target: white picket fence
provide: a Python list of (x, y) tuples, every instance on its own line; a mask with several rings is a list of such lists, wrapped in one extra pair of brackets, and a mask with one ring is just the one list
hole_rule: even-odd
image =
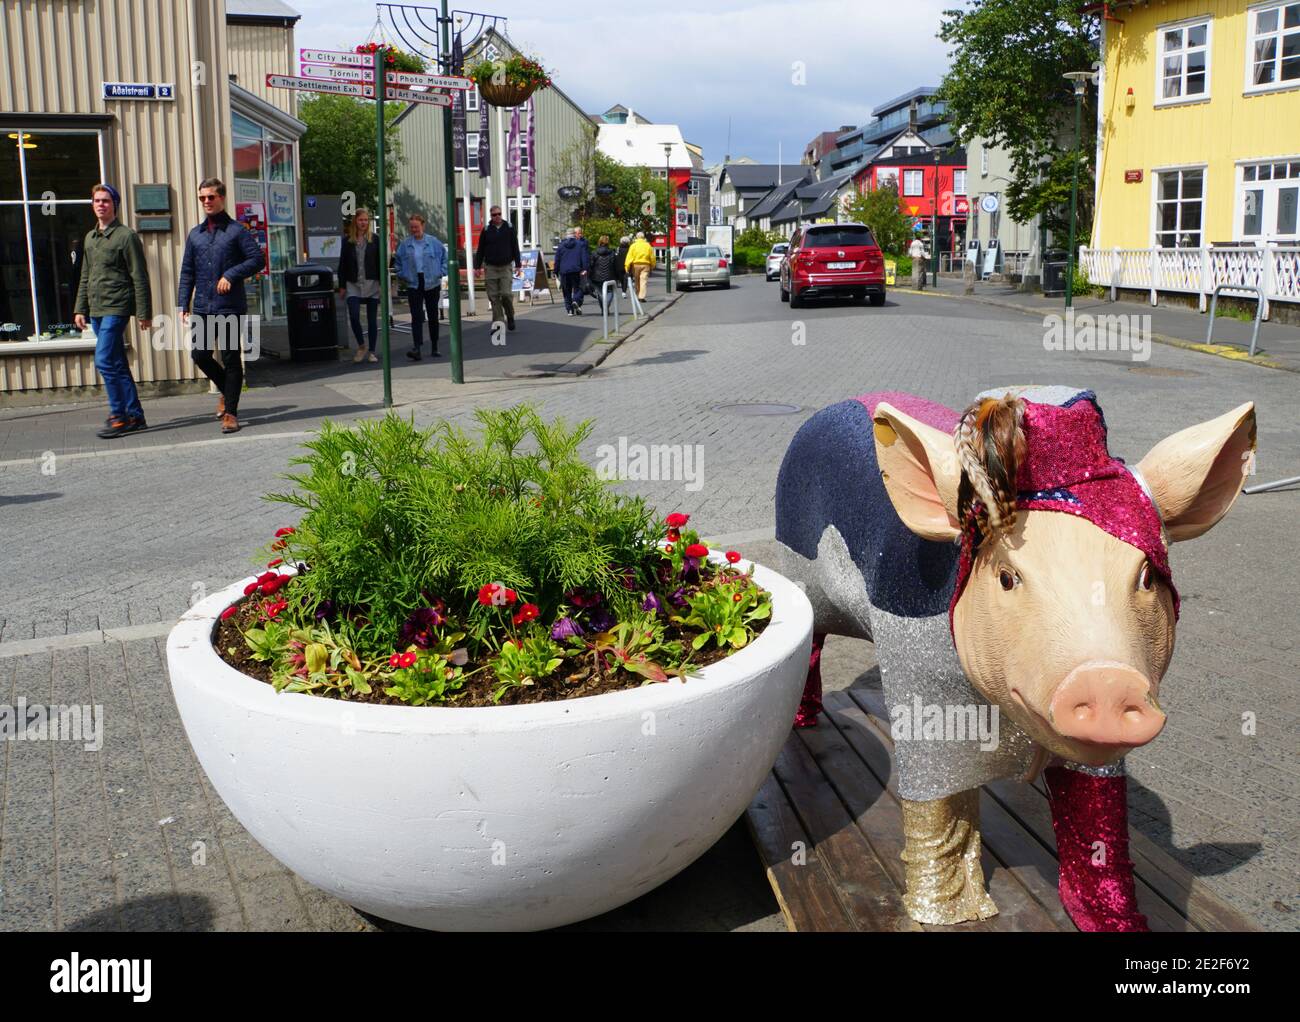
[(1106, 287), (1149, 290), (1151, 304), (1156, 305), (1160, 291), (1198, 294), (1200, 310), (1206, 311), (1210, 297), (1217, 286), (1261, 288), (1265, 297), (1263, 316), (1269, 318), (1269, 301), (1300, 302), (1300, 247), (1243, 247), (1111, 249), (1080, 248), (1080, 265), (1092, 284)]

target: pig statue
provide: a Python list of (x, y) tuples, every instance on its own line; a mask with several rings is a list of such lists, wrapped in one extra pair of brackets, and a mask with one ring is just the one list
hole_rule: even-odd
[(1128, 851), (1125, 752), (1153, 740), (1165, 723), (1157, 692), (1172, 656), (1179, 601), (1169, 568), (1167, 543), (1201, 536), (1227, 512), (1239, 493), (1255, 447), (1255, 413), (1250, 403), (1160, 441), (1134, 468), (1110, 456), (1102, 411), (1091, 391), (1035, 386), (986, 391), (962, 414), (912, 395), (876, 392), (820, 410), (799, 429), (779, 469), (775, 531), (784, 573), (803, 584), (814, 609), (814, 652), (797, 726), (813, 725), (820, 710), (820, 650), (827, 633), (874, 641), (896, 749), (898, 796), (904, 808), (906, 909), (919, 922), (946, 924), (989, 917), (998, 911), (984, 889), (978, 829), (978, 786), (993, 779), (1046, 773), (1060, 865), (1059, 896), (1072, 919), (1083, 930), (1141, 930)]

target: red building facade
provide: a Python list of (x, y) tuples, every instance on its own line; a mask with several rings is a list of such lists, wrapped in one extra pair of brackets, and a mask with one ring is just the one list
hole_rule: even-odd
[(967, 194), (967, 168), (965, 150), (957, 149), (943, 154), (936, 165), (934, 152), (893, 157), (871, 163), (855, 176), (854, 182), (859, 192), (881, 187), (891, 180), (896, 184), (903, 212), (920, 221), (923, 229), (916, 234), (928, 237), (937, 206), (940, 251), (956, 253), (964, 249), (967, 221), (970, 210)]

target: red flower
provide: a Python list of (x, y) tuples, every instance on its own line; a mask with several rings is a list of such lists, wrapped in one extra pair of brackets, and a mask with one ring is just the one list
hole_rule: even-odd
[(735, 564), (741, 559), (741, 555), (735, 551), (729, 551), (725, 554), (727, 561), (731, 564)]
[(237, 605), (233, 605), (223, 610), (220, 616), (221, 620), (227, 620), (236, 615), (239, 609)]
[(285, 540), (281, 539), (271, 545), (271, 549), (275, 551), (285, 550), (287, 543)]
[(277, 558), (267, 563), (268, 568), (273, 568), (277, 567), (283, 563), (283, 561), (281, 558)]
[(390, 667), (396, 668), (401, 666), (402, 654), (395, 652), (390, 656), (388, 662)]
[(282, 538), (294, 534), (296, 530), (292, 527), (282, 527), (275, 532), (275, 538)]
[(261, 584), (259, 581), (255, 581), (248, 584), (244, 589), (244, 595), (247, 596), (258, 590)]
[(678, 529), (686, 525), (690, 518), (689, 514), (677, 513), (672, 513), (666, 517), (666, 524), (671, 528)]
[(698, 558), (702, 558), (707, 556), (709, 551), (707, 545), (696, 543), (686, 547), (685, 552), (686, 556)]
[(539, 609), (536, 605), (529, 603), (525, 603), (520, 608), (513, 616), (513, 621), (516, 626), (528, 621), (536, 619), (539, 614)]
[(506, 588), (504, 592), (506, 602), (509, 604), (515, 603), (518, 599), (517, 594), (514, 590)]
[(667, 539), (672, 542), (677, 542), (680, 538), (680, 532), (676, 529), (670, 529), (667, 534)]
[(399, 660), (399, 666), (403, 668), (409, 667), (415, 664), (418, 658), (416, 653), (412, 652), (408, 652), (400, 655)]
[(674, 550), (673, 544), (669, 544), (665, 546), (665, 553), (672, 554)]
[(485, 585), (479, 590), (477, 598), (480, 604), (486, 606), (491, 606), (494, 602), (493, 597), (500, 587), (495, 584), (490, 583)]
[(737, 593), (733, 595), (733, 602), (741, 602), (742, 598), (742, 593)]

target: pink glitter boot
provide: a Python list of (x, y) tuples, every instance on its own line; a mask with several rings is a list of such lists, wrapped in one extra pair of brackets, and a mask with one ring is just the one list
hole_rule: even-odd
[(1147, 932), (1147, 919), (1138, 911), (1129, 846), (1127, 814), (1127, 783), (1121, 762), (1113, 767), (1091, 768), (1074, 765), (1048, 767), (1044, 774), (1048, 789), (1059, 862), (1059, 892), (1062, 904), (1080, 930), (1088, 932)]
[(826, 634), (814, 632), (809, 664), (809, 670), (804, 691), (794, 722), (794, 727), (801, 728), (816, 726), (818, 716), (822, 711), (822, 687), (820, 667), (820, 659)]

